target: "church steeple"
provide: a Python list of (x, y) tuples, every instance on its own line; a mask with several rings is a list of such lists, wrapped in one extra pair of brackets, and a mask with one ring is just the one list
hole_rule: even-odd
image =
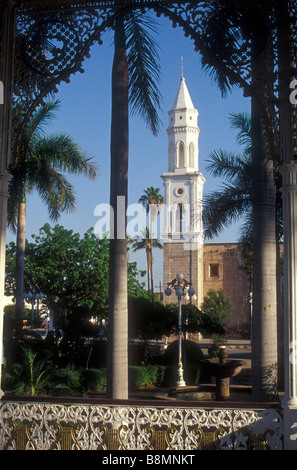
[(204, 179), (198, 168), (198, 156), (199, 152), (198, 145), (199, 129), (197, 123), (198, 111), (195, 109), (186, 84), (182, 69), (181, 79), (177, 94), (172, 108), (169, 112), (169, 126), (167, 130), (168, 138), (168, 172), (161, 175), (164, 183), (165, 203), (167, 207), (177, 207), (176, 214), (168, 216), (166, 223), (168, 230), (168, 240), (176, 239), (176, 233), (181, 240), (200, 236), (202, 229), (201, 209), (202, 207), (202, 195)]
[(168, 113), (169, 117), (169, 125), (167, 131), (169, 142), (169, 151), (168, 172), (189, 172), (198, 171), (198, 144), (199, 130), (197, 122), (198, 116), (198, 111), (194, 107), (190, 94), (188, 90), (183, 72), (183, 65), (180, 84), (172, 107)]
[(198, 113), (193, 104), (184, 76), (182, 63), (181, 77), (175, 100), (169, 113), (169, 125), (167, 130), (168, 138), (168, 172), (161, 174), (164, 186), (164, 208), (162, 215), (164, 224), (162, 236), (163, 244), (163, 285), (166, 286), (168, 282), (175, 278), (176, 272), (182, 271), (186, 279), (191, 281), (198, 298), (194, 304), (199, 305), (203, 297), (203, 236), (202, 213), (202, 201), (203, 187), (205, 180), (198, 167), (198, 157), (199, 151), (198, 146), (199, 130), (197, 121)]

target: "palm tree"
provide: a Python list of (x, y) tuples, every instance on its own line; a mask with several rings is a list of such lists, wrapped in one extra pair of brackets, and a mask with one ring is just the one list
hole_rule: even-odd
[(252, 330), (252, 382), (254, 399), (260, 401), (275, 395), (275, 389), (277, 382), (277, 336), (276, 327), (277, 293), (276, 270), (276, 191), (274, 173), (279, 150), (276, 140), (277, 130), (275, 125), (274, 92), (275, 83), (273, 38), (275, 31), (274, 3), (267, 0), (260, 2), (253, 0), (248, 5), (241, 2), (222, 2), (218, 4), (209, 4), (201, 37), (204, 64), (218, 83), (223, 93), (229, 91), (234, 84), (241, 86), (246, 94), (251, 97), (252, 173), (253, 241), (253, 307)]
[[(220, 190), (211, 193), (205, 197), (203, 217), (206, 237), (211, 238), (218, 235), (224, 227), (231, 225), (234, 221), (243, 216), (244, 220), (240, 232), (239, 241), (243, 250), (247, 250), (252, 254), (254, 247), (253, 238), (255, 222), (254, 216), (253, 195), (253, 170), (251, 124), (251, 119), (244, 114), (231, 114), (231, 123), (233, 128), (238, 130), (237, 139), (239, 143), (244, 144), (244, 152), (240, 155), (236, 155), (220, 149), (211, 153), (207, 169), (215, 176), (224, 177), (227, 181)], [(277, 284), (278, 296), (280, 289), (280, 257), (279, 242), (281, 241), (283, 232), (282, 208), (282, 194), (281, 190), (282, 182), (280, 171), (275, 170), (274, 175), (276, 191), (276, 199), (275, 208), (276, 212), (275, 223), (276, 242), (278, 248), (276, 252), (277, 266)], [(278, 343), (280, 349), (282, 342), (281, 333), (282, 329), (279, 321), (278, 327), (280, 332)]]
[(204, 235), (208, 238), (212, 238), (219, 235), (222, 229), (228, 226), (243, 216), (245, 218), (241, 234), (241, 241), (247, 240), (251, 242), (252, 225), (251, 227), (252, 207), (252, 197), (251, 193), (252, 173), (251, 138), (251, 118), (244, 113), (230, 114), (231, 127), (237, 130), (237, 141), (244, 145), (243, 152), (238, 155), (221, 149), (211, 152), (206, 170), (216, 177), (223, 177), (227, 182), (222, 184), (221, 189), (212, 192), (205, 196), (203, 208), (203, 217)]
[(23, 309), (23, 289), (26, 231), (26, 197), (35, 189), (47, 206), (50, 218), (55, 222), (64, 211), (74, 211), (76, 200), (73, 186), (67, 180), (63, 174), (65, 172), (84, 175), (91, 179), (97, 178), (98, 172), (95, 166), (90, 163), (90, 159), (85, 155), (71, 136), (62, 133), (46, 136), (43, 129), (53, 118), (60, 102), (56, 100), (47, 102), (39, 107), (32, 116), (24, 131), (21, 142), (16, 154), (15, 164), (11, 170), (12, 177), (9, 182), (8, 191), (9, 195), (8, 204), (8, 225), (17, 235), (16, 278), (16, 305), (15, 314), (18, 324), (22, 321)]
[[(150, 229), (148, 233), (146, 231), (144, 240), (147, 240), (149, 235), (151, 238), (151, 249), (150, 258), (151, 256), (150, 266), (149, 270), (151, 274), (151, 281), (148, 285), (148, 290), (152, 289), (152, 296), (154, 295), (153, 272), (153, 258), (152, 249), (154, 245), (153, 240), (153, 225), (156, 219), (157, 215), (161, 212), (164, 201), (164, 197), (160, 193), (160, 188), (155, 188), (151, 186), (145, 190), (143, 195), (139, 198), (139, 202), (145, 207), (146, 213), (150, 215)], [(158, 243), (162, 246), (160, 242)]]
[[(240, 145), (243, 145), (243, 152), (239, 155), (221, 149), (211, 152), (206, 169), (211, 174), (216, 177), (223, 177), (227, 182), (223, 183), (220, 190), (214, 191), (205, 196), (203, 210), (204, 235), (208, 238), (212, 238), (219, 235), (222, 229), (243, 217), (244, 219), (240, 232), (239, 241), (242, 245), (252, 243), (253, 233), (252, 179), (252, 170), (253, 166), (252, 153), (251, 117), (245, 113), (231, 113), (229, 117), (230, 118), (231, 128), (237, 131), (236, 140)], [(281, 240), (283, 231), (282, 212), (281, 174), (276, 169), (275, 174), (275, 182), (277, 190), (276, 205), (276, 210), (277, 214), (276, 221), (277, 241)]]
[(154, 134), (158, 132), (159, 124), (157, 109), (160, 105), (160, 96), (157, 88), (159, 67), (156, 43), (149, 32), (155, 30), (153, 22), (144, 13), (132, 11), (126, 17), (126, 10), (120, 8), (117, 12), (115, 23), (114, 46), (114, 57), (112, 73), (112, 110), (111, 133), (111, 161), (110, 204), (116, 214), (123, 213), (122, 220), (114, 220), (114, 237), (110, 242), (109, 303), (108, 331), (107, 372), (107, 397), (124, 399), (128, 398), (128, 308), (127, 265), (126, 215), (128, 184), (129, 114), (129, 103), (133, 112), (138, 112), (150, 126)]
[(152, 290), (152, 297), (153, 295), (153, 248), (163, 249), (163, 246), (158, 239), (152, 237), (151, 231), (147, 227), (142, 235), (141, 239), (132, 240), (132, 249), (134, 253), (140, 250), (145, 249), (146, 253), (147, 267), (147, 274), (148, 290)]

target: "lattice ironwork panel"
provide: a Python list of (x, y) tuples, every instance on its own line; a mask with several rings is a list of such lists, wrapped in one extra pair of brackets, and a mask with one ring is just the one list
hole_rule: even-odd
[[(148, 9), (169, 19), (173, 27), (181, 27), (192, 42), (194, 47), (201, 55), (203, 64), (212, 67), (217, 67), (216, 55), (212, 56), (209, 48), (207, 30), (209, 17), (219, 8), (224, 6), (224, 2), (207, 0), (192, 2), (141, 0), (130, 0), (118, 2), (98, 1), (65, 1), (64, 2), (47, 1), (22, 2), (22, 8), (18, 10), (17, 23), (17, 39), (15, 65), (15, 99), (16, 109), (26, 110), (26, 116), (22, 115), (22, 123), (14, 120), (15, 137), (20, 134), (31, 114), (49, 93), (56, 90), (61, 81), (69, 81), (72, 74), (78, 71), (82, 71), (83, 61), (92, 45), (97, 41), (100, 43), (105, 30), (113, 27), (115, 15), (120, 14), (127, 15), (131, 9)], [(267, 23), (271, 29), (271, 51), (266, 63), (257, 70), (258, 80), (252, 79), (251, 70), (251, 42), (240, 21), (240, 14), (232, 18), (234, 12), (229, 10), (230, 20), (234, 33), (231, 50), (221, 42), (219, 55), (220, 61), (219, 65), (220, 73), (226, 77), (228, 86), (240, 86), (246, 96), (254, 96), (261, 101), (261, 108), (266, 114), (265, 122), (269, 151), (273, 158), (278, 152), (274, 129), (278, 129), (278, 92), (276, 76), (277, 70), (277, 41), (275, 13), (272, 8)], [(292, 74), (296, 69), (296, 50), (297, 34), (295, 2), (292, 1), (292, 62), (295, 66)], [(271, 88), (265, 85), (265, 81), (274, 83)], [(260, 75), (265, 73), (264, 83)], [(222, 59), (226, 54), (226, 60)], [(259, 86), (263, 82), (263, 87)]]
[(5, 402), (0, 403), (0, 450), (35, 450), (169, 450), (227, 449), (231, 450), (270, 449), (282, 449), (283, 420), (279, 409), (235, 409), (221, 408), (215, 409), (150, 406), (124, 406), (72, 404), (31, 403)]

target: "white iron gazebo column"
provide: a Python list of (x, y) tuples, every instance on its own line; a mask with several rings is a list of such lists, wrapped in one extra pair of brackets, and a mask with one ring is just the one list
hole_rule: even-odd
[(2, 366), (3, 358), (3, 330), (4, 300), (5, 267), (6, 251), (6, 234), (7, 214), (8, 182), (10, 178), (7, 170), (10, 162), (12, 141), (11, 136), (11, 129), (13, 82), (14, 49), (15, 39), (15, 22), (17, 2), (13, 0), (8, 0), (1, 8), (0, 13), (2, 13), (2, 35), (0, 39), (1, 49), (0, 76), (1, 86), (3, 86), (3, 99), (0, 105), (0, 365), (0, 399), (3, 395), (1, 387)]
[(290, 40), (291, 27), (290, 22), (290, 0), (278, 0), (278, 36), (279, 48), (278, 52), (279, 60), (279, 90), (280, 112), (280, 137), (281, 157), (283, 164), (281, 168), (282, 176), (284, 243), (284, 389), (285, 395), (282, 402), (284, 421), (284, 448), (288, 450), (297, 448), (296, 428), (297, 420), (297, 166), (294, 156), (293, 108), (295, 103), (290, 102), (292, 74), (291, 66), (292, 56)]
[(284, 447), (288, 450), (292, 449), (297, 450), (296, 428), (297, 418), (297, 268), (297, 179), (297, 164), (293, 161), (289, 164), (284, 164), (281, 169), (283, 177), (283, 185), (282, 189), (283, 195), (284, 246), (284, 387), (285, 395), (282, 404), (284, 415)]

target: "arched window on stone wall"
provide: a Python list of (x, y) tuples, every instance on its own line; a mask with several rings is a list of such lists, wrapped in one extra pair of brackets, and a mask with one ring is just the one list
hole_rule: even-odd
[(179, 203), (177, 206), (176, 213), (176, 232), (183, 233), (187, 231), (187, 211), (185, 206), (183, 203)]
[(183, 142), (179, 142), (178, 147), (178, 157), (177, 166), (180, 168), (184, 167), (184, 144)]
[(174, 145), (172, 144), (170, 145), (169, 154), (169, 170), (172, 171), (173, 171), (175, 166), (174, 155)]
[(189, 166), (192, 168), (196, 167), (195, 166), (194, 158), (195, 152), (194, 144), (191, 141), (189, 148)]

